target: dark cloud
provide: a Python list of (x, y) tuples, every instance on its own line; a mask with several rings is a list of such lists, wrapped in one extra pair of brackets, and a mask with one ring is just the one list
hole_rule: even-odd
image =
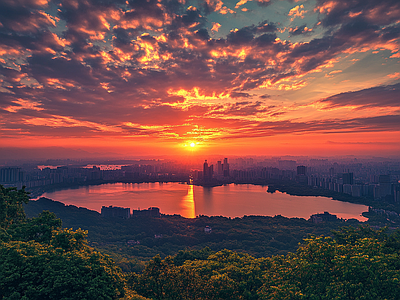
[(109, 32), (109, 26), (104, 22), (107, 20), (112, 22), (112, 18), (119, 18), (118, 12), (121, 10), (116, 5), (117, 3), (98, 2), (91, 0), (92, 1), (80, 0), (75, 1), (73, 0), (62, 0), (58, 12), (59, 17), (66, 22), (67, 29), (64, 33), (65, 38), (72, 43), (72, 47), (75, 52), (84, 52), (85, 45), (88, 45), (87, 40), (94, 39), (104, 39), (104, 35)]
[(247, 44), (251, 42), (253, 40), (254, 36), (252, 28), (246, 27), (243, 28), (238, 30), (230, 32), (227, 37), (227, 41), (232, 44), (236, 45)]
[(256, 0), (256, 1), (259, 6), (266, 7), (270, 5), (271, 5), (274, 0)]
[(350, 49), (360, 47), (368, 47), (375, 48), (375, 45), (384, 45), (385, 42), (377, 26), (369, 23), (359, 18), (356, 18), (350, 22), (345, 24), (331, 34), (323, 37), (314, 39), (307, 43), (300, 43), (295, 46), (287, 58), (287, 63), (292, 63), (294, 58), (296, 59), (303, 58), (303, 62), (300, 68), (301, 72), (307, 72), (317, 68), (333, 58), (337, 55)]
[(350, 92), (343, 93), (332, 96), (319, 101), (319, 103), (325, 104), (327, 109), (336, 107), (345, 106), (357, 106), (362, 108), (371, 107), (400, 107), (400, 83), (398, 83), (393, 85), (381, 86), (371, 88), (358, 91)]
[(360, 18), (371, 24), (382, 25), (387, 25), (397, 21), (400, 17), (400, 2), (397, 0), (383, 0), (379, 1), (373, 0), (351, 0), (347, 1), (335, 0), (318, 0), (317, 3), (316, 10), (320, 12), (322, 24), (326, 27), (349, 23), (355, 17)]
[(0, 75), (4, 76), (5, 80), (13, 84), (19, 85), (19, 83), (22, 78), (25, 74), (18, 71), (14, 69), (0, 66)]
[(319, 120), (307, 122), (281, 121), (273, 121), (254, 123), (249, 126), (240, 127), (240, 130), (234, 131), (231, 132), (231, 137), (255, 137), (272, 136), (282, 134), (288, 134), (295, 133), (299, 134), (316, 133), (347, 133), (351, 132), (356, 133), (361, 132), (400, 131), (400, 115), (386, 115), (388, 116), (383, 116), (364, 118), (359, 118), (344, 120), (329, 119), (329, 120)]
[(254, 29), (256, 33), (260, 33), (275, 32), (277, 31), (277, 27), (275, 23), (271, 22), (269, 22), (266, 20), (264, 21), (259, 23), (258, 26), (255, 26)]
[(237, 45), (246, 44), (252, 42), (256, 34), (263, 34), (256, 38), (256, 43), (262, 45), (270, 43), (274, 41), (276, 37), (276, 33), (270, 34), (272, 32), (276, 32), (278, 27), (273, 23), (268, 23), (268, 21), (263, 21), (257, 26), (253, 25), (245, 27), (235, 31), (230, 32), (227, 36), (227, 42), (233, 44)]
[(74, 83), (78, 86), (82, 85), (87, 86), (92, 86), (97, 84), (97, 82), (91, 75), (91, 71), (89, 67), (83, 65), (76, 61), (63, 58), (54, 58), (50, 55), (42, 56), (34, 55), (28, 59), (28, 65), (23, 67), (24, 71), (33, 77), (39, 82), (45, 85), (48, 85), (48, 79), (56, 79), (61, 80), (61, 85), (66, 80)]
[(254, 102), (245, 101), (243, 102), (237, 102), (229, 105), (223, 109), (212, 113), (215, 114), (222, 114), (225, 116), (254, 116), (260, 113), (264, 113), (269, 111), (270, 108), (265, 106), (262, 102), (258, 101)]
[(205, 14), (207, 15), (217, 10), (217, 9), (222, 7), (223, 2), (220, 0), (201, 0), (200, 3), (200, 5), (204, 13)]
[(171, 30), (178, 30), (181, 28), (190, 28), (191, 31), (195, 31), (201, 29), (205, 26), (206, 19), (202, 16), (200, 10), (194, 7), (189, 7), (185, 13), (184, 14), (175, 16), (175, 17), (172, 23), (168, 28)]
[(272, 44), (275, 40), (277, 38), (276, 34), (264, 34), (256, 38), (255, 39), (255, 43), (260, 47), (268, 46)]
[(309, 34), (310, 32), (306, 29), (308, 29), (306, 25), (305, 23), (304, 25), (293, 28), (289, 28), (290, 36), (295, 36), (305, 34)]
[(235, 92), (231, 92), (231, 95), (230, 93), (231, 98), (248, 98), (252, 96), (248, 93), (238, 92), (233, 91)]
[(207, 30), (203, 28), (204, 29), (201, 29), (195, 32), (195, 36), (199, 38), (200, 39), (205, 40), (209, 40), (210, 38), (209, 34)]
[(0, 18), (2, 26), (0, 27), (0, 31), (31, 32), (36, 32), (42, 29), (53, 25), (53, 23), (49, 15), (48, 15), (43, 12), (38, 10), (38, 8), (43, 8), (47, 6), (43, 1), (9, 1), (2, 0), (0, 3)]
[(398, 39), (400, 38), (400, 23), (397, 24), (392, 26), (390, 26), (383, 28), (381, 34), (383, 42), (384, 41), (386, 41)]
[[(337, 35), (340, 35), (344, 37), (344, 38), (348, 37), (361, 36), (365, 35), (366, 36), (370, 36), (370, 39), (373, 39), (376, 34), (375, 32), (379, 29), (379, 26), (370, 23), (363, 19), (364, 18), (357, 17), (349, 22), (344, 24), (338, 32)], [(368, 39), (364, 40), (367, 41)]]

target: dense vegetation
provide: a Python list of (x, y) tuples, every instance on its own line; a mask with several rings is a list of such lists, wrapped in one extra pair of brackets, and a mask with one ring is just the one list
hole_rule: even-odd
[[(387, 228), (374, 230), (367, 226), (352, 227), (348, 226), (339, 228), (333, 232), (331, 237), (311, 236), (305, 239), (295, 252), (267, 257), (258, 257), (225, 249), (218, 251), (208, 248), (192, 250), (178, 250), (176, 254), (163, 257), (157, 255), (148, 262), (142, 272), (122, 272), (109, 257), (88, 246), (86, 231), (79, 229), (74, 230), (61, 228), (61, 222), (53, 213), (46, 211), (33, 218), (26, 218), (22, 204), (29, 201), (26, 191), (0, 187), (0, 299), (206, 299), (352, 299), (397, 299), (400, 292), (400, 231), (389, 232)], [(304, 225), (301, 220), (293, 220), (280, 217), (265, 219), (272, 229), (270, 235), (276, 234), (280, 227), (279, 222), (286, 221), (284, 228), (293, 221), (299, 222), (298, 228)], [(242, 218), (249, 228), (265, 220), (258, 217)], [(163, 218), (147, 220), (164, 227)], [(198, 218), (197, 222), (204, 221), (211, 222), (213, 218)], [(74, 208), (76, 212), (83, 209)], [(101, 219), (107, 223), (112, 221)]]
[(22, 204), (28, 202), (29, 198), (24, 189), (6, 188), (0, 185), (0, 293), (1, 299), (43, 300), (48, 299), (102, 299), (135, 298), (131, 291), (126, 289), (122, 273), (112, 260), (87, 245), (86, 232), (80, 229), (75, 231), (61, 228), (61, 220), (56, 218), (55, 214), (48, 212), (43, 212), (36, 218), (26, 219)]
[(400, 291), (399, 279), (400, 273), (400, 237), (398, 233), (388, 235), (383, 231), (375, 231), (368, 228), (356, 229), (349, 227), (336, 231), (334, 239), (329, 237), (312, 237), (305, 240), (303, 245), (294, 253), (283, 256), (275, 256), (268, 258), (259, 258), (226, 250), (211, 254), (207, 251), (189, 252), (182, 252), (175, 256), (162, 260), (158, 257), (153, 258), (141, 275), (132, 274), (127, 283), (141, 294), (153, 299), (344, 299), (397, 299)]

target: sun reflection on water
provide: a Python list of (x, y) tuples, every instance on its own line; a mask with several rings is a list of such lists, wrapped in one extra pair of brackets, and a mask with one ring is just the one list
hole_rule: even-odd
[(195, 218), (195, 211), (194, 196), (194, 192), (193, 185), (188, 185), (188, 192), (186, 196), (182, 199), (181, 208), (181, 213), (180, 213), (183, 217), (190, 218)]

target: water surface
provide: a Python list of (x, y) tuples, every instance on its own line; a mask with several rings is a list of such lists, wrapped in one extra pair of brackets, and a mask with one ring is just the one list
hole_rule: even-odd
[(368, 210), (367, 206), (333, 200), (325, 197), (305, 196), (292, 196), (281, 192), (267, 193), (267, 186), (250, 185), (237, 185), (233, 184), (209, 188), (178, 183), (113, 183), (75, 188), (45, 193), (42, 196), (61, 202), (67, 205), (73, 205), (86, 208), (100, 212), (102, 206), (111, 206), (127, 207), (134, 209), (146, 209), (153, 206), (158, 207), (163, 214), (178, 214), (190, 218), (200, 215), (234, 217), (241, 217), (245, 215), (261, 215), (270, 216), (281, 215), (287, 217), (298, 217), (307, 219), (313, 214), (327, 211), (343, 219), (355, 218), (361, 221), (368, 220), (360, 215), (361, 213)]

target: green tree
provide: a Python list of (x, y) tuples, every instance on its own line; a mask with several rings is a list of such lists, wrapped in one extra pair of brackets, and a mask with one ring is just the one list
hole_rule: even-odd
[(25, 213), (23, 208), (23, 204), (29, 203), (29, 197), (24, 187), (20, 190), (14, 187), (6, 188), (0, 184), (0, 227), (7, 229), (11, 224), (17, 224), (25, 221)]
[(62, 229), (60, 220), (52, 213), (44, 211), (36, 218), (26, 219), (22, 204), (29, 201), (28, 193), (24, 189), (6, 188), (0, 185), (0, 299), (44, 300), (49, 299), (92, 299), (101, 300), (122, 298), (131, 300), (144, 298), (131, 291), (126, 292), (125, 282), (120, 270), (109, 257), (103, 255), (87, 245), (86, 236), (88, 232), (82, 230)]
[(0, 242), (0, 286), (0, 294), (5, 299), (112, 299), (117, 299), (124, 296), (124, 282), (119, 269), (111, 260), (83, 243), (80, 237), (85, 235), (81, 230), (74, 232), (68, 230), (54, 231), (50, 244), (40, 243), (32, 240), (27, 242), (19, 241)]
[[(233, 299), (258, 299), (257, 291), (262, 285), (262, 275), (265, 268), (264, 259), (257, 259), (245, 254), (240, 254), (229, 250), (225, 250), (215, 253), (211, 252), (208, 248), (203, 251), (188, 251), (182, 252), (174, 257), (168, 257), (163, 260), (158, 256), (151, 260), (141, 275), (132, 275), (129, 281), (133, 289), (140, 294), (153, 299), (208, 299), (212, 300)], [(204, 257), (205, 253), (209, 253), (208, 257)], [(189, 259), (183, 262), (184, 257)], [(178, 266), (173, 262), (178, 261)]]
[(304, 245), (300, 247), (296, 253), (285, 256), (271, 258), (271, 268), (264, 276), (264, 286), (259, 290), (259, 294), (262, 299), (391, 299), (397, 299), (400, 292), (399, 280), (400, 272), (399, 256), (397, 252), (385, 253), (385, 243), (375, 238), (368, 237), (355, 239), (352, 243), (340, 244), (332, 238), (314, 237), (306, 240)]
[(55, 214), (48, 211), (44, 211), (38, 215), (38, 217), (25, 220), (26, 221), (21, 223), (12, 225), (6, 230), (9, 234), (8, 241), (12, 236), (12, 240), (27, 241), (34, 240), (41, 243), (49, 243), (52, 238), (53, 232), (57, 230), (61, 230), (61, 219), (57, 218)]

